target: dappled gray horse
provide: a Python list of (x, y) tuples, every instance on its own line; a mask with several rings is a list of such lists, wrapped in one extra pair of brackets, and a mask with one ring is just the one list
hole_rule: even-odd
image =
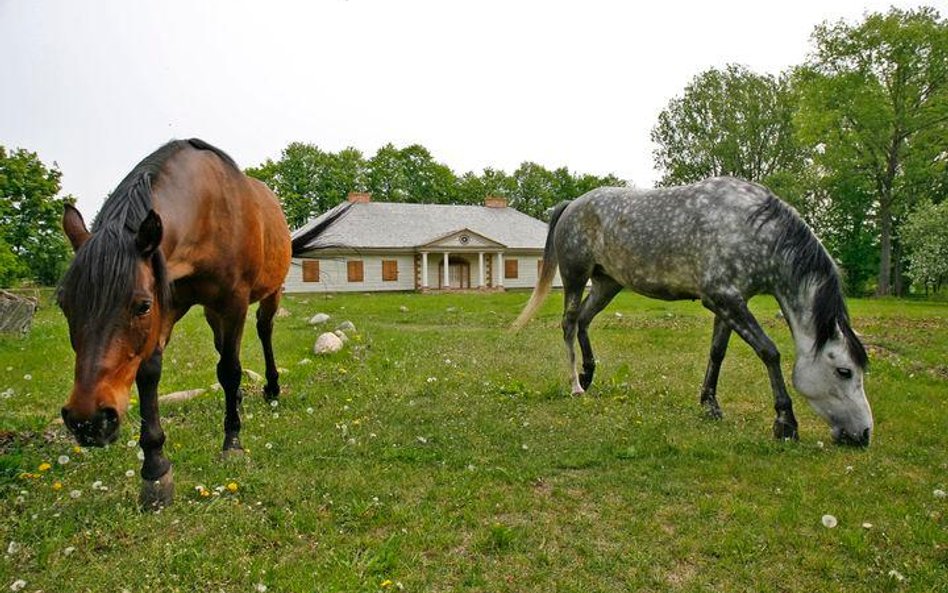
[[(587, 332), (590, 322), (625, 286), (643, 295), (666, 300), (699, 299), (715, 316), (710, 358), (701, 393), (701, 402), (711, 417), (721, 417), (715, 388), (732, 329), (750, 345), (767, 367), (775, 401), (774, 435), (778, 438), (797, 438), (797, 423), (782, 375), (779, 352), (748, 309), (747, 300), (757, 294), (774, 294), (789, 324), (797, 348), (792, 383), (829, 424), (835, 441), (868, 446), (874, 421), (862, 385), (868, 355), (850, 325), (837, 270), (829, 254), (796, 212), (763, 186), (732, 178), (713, 178), (693, 185), (645, 191), (622, 188), (599, 188), (554, 208), (545, 247), (543, 271), (532, 296), (514, 325), (519, 328), (527, 322), (549, 292), (558, 263), (564, 287), (563, 330), (571, 369), (573, 394), (581, 394), (591, 383), (596, 365)], [(583, 355), (582, 373), (577, 372), (573, 342), (577, 335)], [(590, 293), (583, 299), (584, 288), (591, 278)]]

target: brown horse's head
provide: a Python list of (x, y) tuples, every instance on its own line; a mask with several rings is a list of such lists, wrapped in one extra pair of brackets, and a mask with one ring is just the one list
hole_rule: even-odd
[(159, 341), (162, 311), (167, 304), (168, 290), (163, 257), (159, 249), (163, 227), (157, 213), (150, 211), (135, 231), (122, 224), (106, 224), (94, 226), (94, 234), (88, 231), (80, 214), (74, 207), (66, 206), (62, 225), (76, 253), (60, 287), (58, 301), (68, 321), (71, 344), (76, 354), (74, 386), (62, 411), (63, 421), (81, 444), (100, 446), (113, 442), (117, 438), (120, 421), (128, 407), (130, 389), (141, 362), (153, 353)]

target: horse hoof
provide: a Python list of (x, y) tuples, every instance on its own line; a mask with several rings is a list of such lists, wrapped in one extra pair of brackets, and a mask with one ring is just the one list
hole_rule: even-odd
[(571, 395), (576, 396), (581, 396), (585, 394), (585, 390), (581, 387), (577, 388), (574, 388), (571, 393)]
[(581, 386), (585, 391), (589, 388), (593, 380), (594, 372), (594, 367), (590, 368), (584, 368), (583, 372), (579, 374), (579, 381)]
[(155, 480), (143, 480), (141, 486), (139, 500), (140, 507), (144, 511), (156, 511), (171, 505), (173, 501), (174, 489), (172, 470), (170, 469), (162, 476)]
[(267, 403), (278, 401), (280, 394), (280, 390), (271, 391), (265, 388), (263, 391), (263, 395), (264, 399)]
[(230, 449), (226, 449), (221, 452), (221, 458), (223, 461), (236, 460), (241, 460), (246, 458), (246, 453), (244, 449), (240, 448), (232, 448)]
[(712, 420), (720, 420), (723, 418), (723, 414), (720, 408), (716, 402), (712, 403), (704, 403), (703, 405), (706, 417)]
[(774, 438), (778, 440), (789, 440), (798, 441), (799, 439), (798, 430), (796, 425), (788, 424), (778, 419), (774, 423), (773, 430)]

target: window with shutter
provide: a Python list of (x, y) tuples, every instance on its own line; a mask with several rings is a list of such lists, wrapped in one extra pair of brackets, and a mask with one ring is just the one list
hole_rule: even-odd
[(398, 281), (398, 264), (397, 260), (382, 260), (382, 281)]
[(347, 278), (348, 282), (363, 282), (364, 279), (363, 274), (363, 260), (349, 260), (347, 263)]
[(505, 279), (518, 279), (518, 260), (514, 259), (506, 259), (504, 263), (505, 267)]
[(320, 271), (319, 260), (303, 260), (302, 265), (303, 282), (319, 282)]

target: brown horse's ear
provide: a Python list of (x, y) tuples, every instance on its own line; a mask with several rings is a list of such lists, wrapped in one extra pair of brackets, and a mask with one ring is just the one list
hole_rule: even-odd
[(62, 222), (63, 228), (75, 252), (79, 249), (91, 235), (87, 229), (81, 214), (75, 207), (70, 204), (66, 204), (64, 210)]
[(161, 219), (157, 213), (153, 210), (149, 211), (139, 228), (136, 238), (136, 246), (142, 257), (146, 258), (152, 255), (159, 246), (162, 238), (163, 230)]

